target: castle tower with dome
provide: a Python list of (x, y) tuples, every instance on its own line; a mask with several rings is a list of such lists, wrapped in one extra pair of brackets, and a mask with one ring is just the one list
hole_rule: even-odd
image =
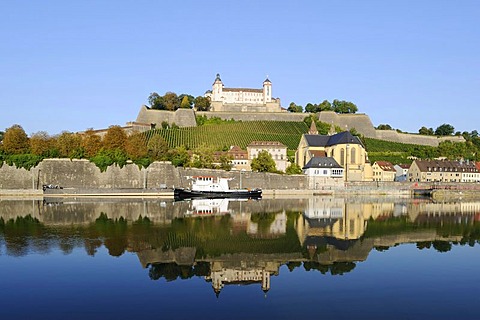
[(272, 97), (272, 82), (267, 78), (263, 83), (263, 88), (256, 89), (252, 88), (225, 88), (219, 74), (217, 74), (211, 90), (208, 90), (204, 96), (210, 98), (211, 104), (211, 111), (215, 112), (283, 112), (287, 111), (281, 108), (280, 99)]

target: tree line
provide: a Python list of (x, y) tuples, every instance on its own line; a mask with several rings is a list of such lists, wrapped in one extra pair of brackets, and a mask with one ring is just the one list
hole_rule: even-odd
[(355, 113), (358, 111), (358, 107), (352, 102), (347, 101), (343, 100), (334, 99), (332, 103), (327, 100), (325, 100), (318, 104), (307, 103), (304, 108), (300, 105), (298, 105), (293, 102), (291, 102), (287, 110), (290, 112), (299, 113), (303, 112), (304, 109), (308, 113), (317, 113), (323, 111), (333, 111), (340, 114)]
[[(233, 157), (224, 151), (220, 152), (213, 147), (203, 144), (191, 150), (187, 150), (186, 146), (177, 146), (172, 149), (160, 134), (148, 135), (148, 140), (145, 134), (139, 133), (128, 135), (121, 126), (110, 126), (103, 136), (91, 129), (81, 133), (63, 132), (59, 135), (51, 136), (45, 131), (37, 132), (28, 137), (21, 125), (14, 125), (3, 132), (0, 147), (0, 167), (4, 162), (10, 165), (30, 169), (46, 158), (88, 159), (94, 163), (104, 172), (110, 165), (116, 164), (122, 167), (130, 161), (141, 167), (148, 167), (153, 161), (169, 161), (175, 166), (231, 170)], [(252, 161), (252, 171), (267, 172), (278, 172), (274, 161), (269, 153), (265, 151)], [(292, 164), (287, 173), (300, 173), (299, 167)]]
[(151, 109), (161, 110), (174, 111), (178, 109), (189, 109), (194, 108), (198, 111), (210, 111), (210, 99), (202, 96), (197, 96), (196, 98), (191, 95), (187, 94), (182, 94), (178, 95), (173, 92), (167, 92), (162, 96), (155, 92), (152, 92), (148, 98), (148, 102)]

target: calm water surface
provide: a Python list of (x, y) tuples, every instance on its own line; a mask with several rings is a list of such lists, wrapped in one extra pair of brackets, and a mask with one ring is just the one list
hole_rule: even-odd
[(0, 319), (127, 319), (143, 317), (189, 319), (291, 319), (297, 317), (335, 319), (478, 319), (480, 268), (480, 203), (438, 203), (409, 199), (352, 199), (315, 197), (301, 200), (284, 199), (252, 201), (220, 200), (196, 200), (191, 202), (151, 201), (23, 201), (0, 201)]

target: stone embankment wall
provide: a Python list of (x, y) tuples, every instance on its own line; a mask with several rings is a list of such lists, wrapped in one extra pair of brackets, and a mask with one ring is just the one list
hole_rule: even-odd
[(161, 126), (162, 122), (167, 122), (170, 124), (174, 123), (180, 127), (194, 127), (197, 125), (194, 111), (190, 109), (179, 109), (174, 112), (170, 111), (148, 109), (144, 104), (140, 109), (140, 110), (137, 116), (136, 122), (140, 123), (155, 124), (157, 125), (157, 128)]
[(455, 142), (465, 142), (464, 138), (460, 136), (454, 136), (437, 138), (436, 136), (429, 136), (413, 134), (401, 133), (394, 130), (376, 130), (373, 125), (368, 115), (364, 114), (337, 114), (334, 112), (318, 112), (319, 119), (320, 121), (336, 125), (343, 129), (354, 129), (365, 137), (394, 142), (432, 146), (438, 146), (439, 143), (447, 140)]
[(218, 176), (231, 178), (230, 188), (239, 188), (241, 183), (243, 188), (284, 189), (308, 189), (307, 177), (303, 175), (283, 175), (263, 173), (232, 171), (184, 168), (180, 167), (176, 168), (168, 162), (155, 162), (145, 169), (140, 169), (134, 164), (129, 164), (121, 168), (117, 166), (111, 166), (103, 173), (96, 165), (86, 160), (52, 159), (46, 159), (30, 171), (9, 166), (5, 164), (0, 168), (0, 189), (41, 189), (44, 184), (58, 185), (64, 188), (80, 188), (84, 189), (113, 188), (117, 189), (126, 188), (137, 188), (154, 189), (171, 188), (175, 186), (188, 186), (187, 176), (204, 175)]
[[(165, 121), (171, 124), (174, 123), (180, 127), (189, 127), (196, 126), (196, 122), (195, 115), (211, 117), (218, 117), (225, 120), (250, 121), (294, 121), (301, 122), (309, 115), (305, 113), (299, 113), (279, 112), (275, 113), (271, 112), (195, 112), (190, 109), (179, 109), (175, 112), (149, 109), (145, 106), (142, 106), (135, 122), (144, 123), (155, 123), (158, 127)], [(464, 138), (460, 136), (453, 136), (437, 138), (436, 136), (427, 136), (415, 134), (400, 133), (394, 130), (376, 130), (367, 114), (339, 114), (329, 111), (325, 111), (317, 114), (320, 121), (335, 125), (346, 130), (354, 129), (365, 137), (394, 142), (432, 146), (437, 146), (441, 142), (447, 140), (455, 142), (465, 142)]]

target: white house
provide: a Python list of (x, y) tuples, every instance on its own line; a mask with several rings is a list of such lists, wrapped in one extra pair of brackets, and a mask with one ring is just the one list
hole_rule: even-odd
[(393, 166), (396, 171), (395, 181), (399, 181), (399, 182), (403, 181), (407, 181), (408, 171), (410, 167), (410, 165), (406, 164), (398, 164)]
[(260, 151), (266, 151), (270, 154), (276, 165), (276, 169), (280, 171), (285, 171), (287, 167), (287, 146), (280, 142), (276, 141), (252, 141), (247, 147), (247, 152), (249, 161), (257, 157)]

